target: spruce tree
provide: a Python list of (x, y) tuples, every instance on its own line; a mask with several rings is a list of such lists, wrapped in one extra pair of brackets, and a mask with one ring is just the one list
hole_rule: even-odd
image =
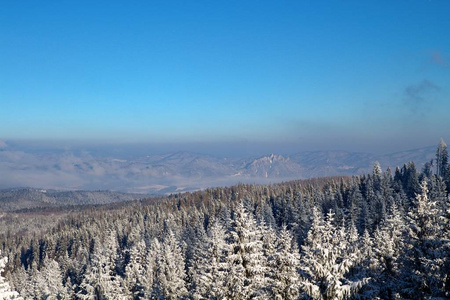
[(436, 202), (428, 198), (428, 190), (426, 181), (421, 182), (421, 193), (416, 195), (415, 205), (408, 215), (409, 228), (408, 232), (407, 247), (405, 266), (403, 270), (405, 282), (403, 291), (407, 296), (419, 299), (424, 299), (433, 296), (438, 296), (442, 294), (444, 278), (443, 270), (445, 258), (449, 256), (444, 247), (441, 236), (442, 230), (439, 219), (439, 212), (436, 206)]
[(104, 240), (103, 243), (97, 243), (98, 245), (94, 252), (92, 260), (89, 267), (84, 275), (82, 283), (80, 285), (80, 290), (77, 295), (81, 299), (127, 299), (123, 294), (123, 286), (121, 277), (116, 274), (116, 264), (118, 244), (114, 231), (109, 231)]
[(162, 297), (169, 300), (180, 299), (186, 296), (188, 292), (187, 290), (185, 281), (186, 277), (184, 256), (176, 238), (174, 233), (170, 230), (169, 230), (165, 237), (161, 246), (155, 254), (157, 255), (156, 260), (155, 280), (153, 284), (157, 287), (154, 291), (157, 297)]
[(405, 222), (395, 205), (393, 205), (390, 212), (381, 223), (375, 232), (375, 236), (373, 248), (373, 257), (372, 261), (374, 262), (371, 266), (374, 284), (376, 287), (377, 293), (382, 296), (382, 298), (392, 299), (397, 293), (397, 287), (399, 284), (400, 260), (404, 250), (404, 239), (406, 228)]
[[(22, 299), (16, 291), (12, 290), (9, 284), (2, 275), (3, 272), (7, 262), (8, 262), (8, 257), (4, 257), (0, 259), (0, 300), (18, 299)], [(1, 250), (0, 253), (1, 255)]]
[(195, 262), (190, 271), (193, 282), (193, 290), (192, 294), (194, 299), (223, 299), (223, 293), (227, 272), (225, 260), (225, 257), (228, 247), (225, 240), (225, 229), (218, 221), (214, 221), (208, 233), (208, 240), (203, 243), (201, 249), (196, 253)]
[(273, 254), (273, 260), (271, 265), (273, 270), (273, 281), (272, 296), (276, 299), (294, 300), (298, 298), (299, 294), (299, 275), (298, 271), (300, 262), (300, 257), (297, 246), (290, 232), (284, 226), (279, 233), (276, 244), (276, 253)]
[(154, 263), (154, 258), (149, 256), (149, 250), (148, 252), (144, 241), (140, 240), (129, 250), (130, 260), (125, 269), (125, 283), (129, 297), (133, 299), (148, 299), (150, 295), (152, 286)]
[(314, 208), (313, 215), (312, 225), (302, 249), (303, 253), (300, 266), (303, 276), (300, 284), (303, 291), (310, 297), (314, 299), (329, 300), (336, 300), (348, 298), (355, 294), (362, 286), (368, 282), (368, 278), (364, 278), (360, 280), (350, 280), (345, 276), (360, 260), (356, 253), (351, 251), (347, 237), (343, 236), (343, 230), (334, 225), (334, 215), (330, 210), (325, 221), (318, 211)]
[(40, 274), (42, 278), (42, 283), (41, 288), (45, 299), (68, 299), (68, 292), (63, 284), (62, 276), (59, 264), (53, 259), (45, 258), (43, 268), (41, 269)]
[(441, 138), (436, 154), (436, 173), (438, 176), (445, 177), (446, 175), (447, 168), (448, 162), (448, 153), (447, 146), (443, 139)]
[(264, 288), (265, 278), (265, 268), (267, 264), (264, 256), (262, 240), (260, 236), (260, 232), (252, 215), (248, 214), (242, 203), (239, 203), (234, 213), (235, 217), (231, 224), (231, 228), (229, 232), (230, 250), (227, 257), (227, 269), (228, 273), (225, 290), (225, 298), (230, 299), (252, 299), (259, 298), (263, 299), (266, 297)]

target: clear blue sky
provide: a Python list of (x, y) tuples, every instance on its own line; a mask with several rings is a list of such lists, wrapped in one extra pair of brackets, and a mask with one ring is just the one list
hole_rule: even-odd
[(56, 140), (164, 143), (260, 143), (270, 145), (294, 144), (307, 149), (335, 149), (360, 150), (374, 147), (381, 151), (437, 144), (440, 137), (450, 140), (450, 0), (369, 1), (108, 1), (3, 1), (0, 11), (0, 140)]

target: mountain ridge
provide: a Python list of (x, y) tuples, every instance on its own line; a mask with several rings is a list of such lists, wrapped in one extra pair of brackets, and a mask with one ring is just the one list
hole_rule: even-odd
[(75, 153), (67, 151), (63, 152), (47, 152), (33, 153), (5, 147), (0, 153), (0, 188), (23, 186), (46, 189), (67, 190), (109, 190), (113, 191), (158, 194), (189, 191), (216, 186), (229, 186), (240, 182), (247, 183), (273, 183), (289, 180), (328, 176), (359, 175), (370, 172), (374, 164), (377, 160), (384, 170), (405, 164), (410, 161), (414, 161), (419, 169), (427, 162), (434, 158), (436, 148), (432, 146), (380, 155), (362, 152), (338, 151), (307, 151), (289, 155), (273, 153), (260, 156), (241, 158), (218, 157), (213, 155), (184, 151), (162, 154), (144, 156), (126, 159), (110, 156), (106, 157), (94, 156), (86, 152)]

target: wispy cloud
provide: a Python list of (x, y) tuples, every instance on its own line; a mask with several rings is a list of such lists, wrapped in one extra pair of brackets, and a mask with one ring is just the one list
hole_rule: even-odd
[(450, 64), (448, 58), (445, 54), (438, 50), (434, 50), (436, 51), (432, 51), (430, 55), (430, 62), (436, 65), (444, 67), (450, 67)]
[(4, 141), (0, 140), (0, 149), (6, 148), (7, 146), (7, 145)]
[(439, 86), (428, 80), (424, 78), (420, 83), (407, 86), (404, 91), (404, 97), (403, 102), (406, 107), (413, 113), (419, 113), (423, 115), (426, 113), (437, 100), (437, 95), (441, 89)]

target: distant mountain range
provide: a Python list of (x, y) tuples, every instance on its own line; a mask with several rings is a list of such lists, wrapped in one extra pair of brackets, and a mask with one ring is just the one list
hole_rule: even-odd
[(356, 175), (371, 172), (374, 162), (378, 161), (384, 170), (389, 167), (394, 168), (410, 161), (414, 161), (419, 169), (426, 162), (434, 158), (436, 147), (435, 146), (383, 155), (377, 155), (359, 152), (331, 151), (302, 152), (294, 155), (286, 156), (275, 154), (260, 157), (240, 158), (226, 158), (188, 152), (179, 152), (162, 155), (152, 155), (130, 159), (110, 157), (95, 157), (86, 152), (77, 153), (67, 152), (56, 152), (35, 153), (8, 149), (7, 147), (0, 148), (0, 188), (23, 187), (64, 190), (109, 190), (125, 192), (159, 194), (190, 191), (208, 187), (233, 185), (240, 182), (251, 183), (273, 183), (288, 180), (340, 175)]

